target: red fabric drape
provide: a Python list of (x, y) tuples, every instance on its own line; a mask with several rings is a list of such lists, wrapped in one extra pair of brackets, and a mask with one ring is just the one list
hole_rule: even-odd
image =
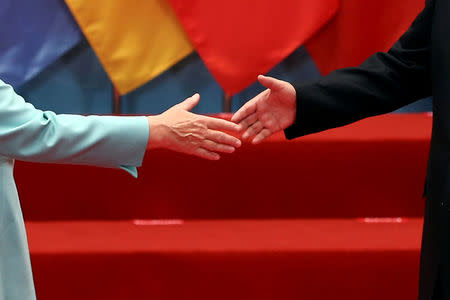
[(306, 45), (308, 50), (322, 74), (325, 75), (336, 69), (358, 65), (375, 52), (388, 50), (393, 44), (408, 28), (416, 15), (423, 9), (425, 0), (341, 0), (339, 11), (336, 16), (322, 31), (307, 42)]
[(257, 75), (268, 71), (311, 37), (333, 17), (339, 6), (339, 0), (283, 0), (275, 1), (271, 0), (249, 1), (234, 0), (222, 1), (194, 0), (189, 1), (181, 0), (169, 0), (195, 48), (214, 77), (228, 94), (234, 94), (245, 88), (255, 80)]

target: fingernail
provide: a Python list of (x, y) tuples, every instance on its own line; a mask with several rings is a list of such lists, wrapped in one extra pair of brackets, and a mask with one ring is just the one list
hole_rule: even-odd
[(237, 146), (235, 147), (240, 147), (242, 144), (243, 143), (239, 140), (237, 140), (235, 144)]

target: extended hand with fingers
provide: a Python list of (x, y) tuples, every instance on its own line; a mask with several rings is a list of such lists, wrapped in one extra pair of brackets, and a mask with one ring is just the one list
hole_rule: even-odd
[(181, 103), (172, 107), (160, 115), (148, 117), (150, 128), (150, 137), (148, 145), (148, 149), (159, 148), (164, 148), (175, 151), (198, 156), (206, 159), (215, 160), (221, 159), (217, 152), (230, 153), (234, 152), (236, 148), (241, 146), (241, 141), (237, 138), (222, 131), (240, 132), (240, 126), (234, 123), (224, 120), (206, 116), (199, 115), (189, 112), (192, 109), (199, 103), (200, 96), (196, 94)]
[(236, 112), (232, 117), (232, 121), (241, 125), (244, 132), (241, 138), (246, 139), (254, 137), (252, 141), (256, 145), (274, 133), (285, 129), (294, 123), (296, 114), (296, 93), (295, 89), (290, 83), (273, 78), (260, 75), (258, 78), (259, 82), (267, 88), (267, 89), (249, 101)]

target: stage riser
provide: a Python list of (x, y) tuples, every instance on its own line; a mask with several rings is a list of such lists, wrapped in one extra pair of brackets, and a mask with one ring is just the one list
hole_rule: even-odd
[[(422, 194), (424, 185), (431, 128), (431, 116), (414, 115), (391, 115), (368, 119), (349, 126), (287, 142), (281, 133), (261, 145), (255, 146), (246, 144), (233, 155), (225, 155), (221, 161), (213, 162), (189, 156), (161, 150), (148, 152), (137, 181), (124, 171), (91, 167), (38, 164), (17, 162), (15, 174), (26, 220), (70, 220), (103, 219), (107, 220), (130, 219), (160, 219), (309, 218), (393, 217), (398, 216), (423, 217), (424, 201)], [(52, 192), (39, 193), (43, 190)]]
[[(163, 151), (155, 151), (147, 156), (137, 181), (122, 171), (89, 167), (16, 163), (16, 177), (26, 220), (91, 219), (218, 219), (241, 218), (333, 218), (405, 216), (418, 217), (423, 215), (424, 201), (422, 194), (425, 178), (428, 145), (428, 141), (315, 141), (307, 140), (294, 142), (282, 141), (269, 142), (258, 147), (245, 146), (234, 156), (228, 156), (218, 162), (211, 162)], [(52, 192), (43, 194), (38, 190), (47, 190)]]
[(234, 300), (263, 299), (308, 299), (377, 300), (416, 299), (417, 295), (419, 252), (351, 252), (345, 253), (226, 253), (213, 255), (208, 253), (176, 254), (164, 253), (155, 254), (95, 255), (33, 255), (38, 298), (43, 299), (88, 300), (151, 299), (168, 300), (185, 299), (208, 300), (213, 299)]

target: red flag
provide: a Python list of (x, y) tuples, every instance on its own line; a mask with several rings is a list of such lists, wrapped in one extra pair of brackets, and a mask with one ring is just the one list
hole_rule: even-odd
[(334, 19), (318, 34), (305, 44), (309, 52), (322, 74), (325, 75), (336, 69), (352, 66), (357, 66), (372, 54), (378, 51), (387, 51), (393, 44), (408, 28), (416, 15), (423, 9), (425, 0), (341, 0), (341, 5), (338, 13)]
[(339, 0), (269, 0), (249, 1), (235, 0), (221, 1), (199, 0), (168, 0), (171, 4), (195, 48), (212, 74), (228, 95), (235, 94), (254, 82), (257, 75), (268, 71), (281, 61), (312, 36), (333, 17), (339, 6)]

